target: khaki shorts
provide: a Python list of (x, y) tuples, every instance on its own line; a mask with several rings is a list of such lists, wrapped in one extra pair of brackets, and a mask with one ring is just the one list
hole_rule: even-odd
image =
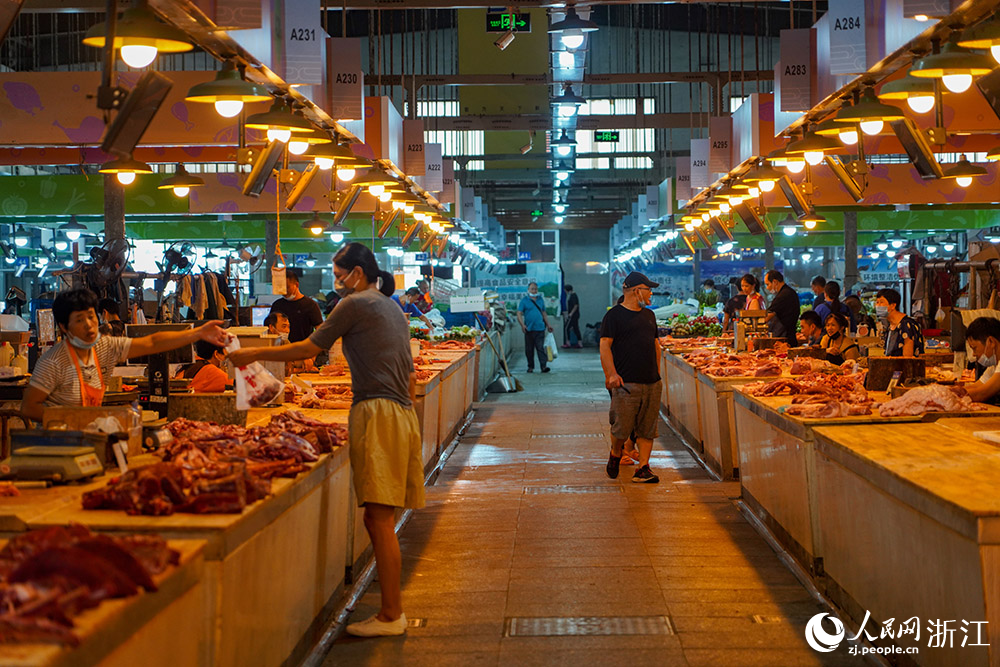
[(634, 430), (637, 438), (654, 439), (658, 434), (659, 409), (662, 380), (652, 384), (628, 383), (612, 391), (609, 419), (612, 437), (619, 439), (627, 439)]
[(363, 401), (352, 406), (349, 417), (349, 450), (355, 492), (359, 506), (370, 503), (413, 509), (420, 509), (425, 505), (421, 434), (416, 414), (412, 408), (406, 408), (391, 399), (378, 398)]

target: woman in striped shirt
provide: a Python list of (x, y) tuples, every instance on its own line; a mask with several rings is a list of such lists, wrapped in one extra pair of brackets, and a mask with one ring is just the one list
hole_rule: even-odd
[(113, 367), (126, 359), (174, 350), (201, 339), (223, 347), (228, 337), (217, 320), (197, 328), (176, 332), (161, 332), (139, 338), (104, 336), (99, 333), (98, 297), (89, 289), (77, 289), (59, 293), (53, 304), (53, 317), (64, 339), (47, 351), (37, 362), (22, 400), (21, 412), (27, 417), (40, 422), (45, 405), (101, 406), (105, 390), (104, 375), (109, 375)]

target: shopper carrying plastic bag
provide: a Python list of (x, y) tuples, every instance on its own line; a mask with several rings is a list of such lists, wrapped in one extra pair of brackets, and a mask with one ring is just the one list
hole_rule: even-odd
[[(234, 366), (236, 397), (236, 409), (241, 410), (247, 410), (253, 407), (259, 407), (272, 402), (284, 391), (284, 383), (279, 380), (258, 362), (255, 361), (245, 366)], [(225, 348), (227, 355), (241, 348), (237, 337), (231, 335), (230, 339)]]

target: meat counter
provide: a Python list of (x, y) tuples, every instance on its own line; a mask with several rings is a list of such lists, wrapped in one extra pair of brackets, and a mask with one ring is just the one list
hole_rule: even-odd
[(1000, 499), (996, 492), (996, 481), (1000, 474), (1000, 446), (971, 437), (976, 430), (1000, 430), (1000, 417), (975, 417), (914, 424), (875, 424), (816, 428), (814, 512), (816, 541), (822, 546), (823, 571), (816, 584), (860, 625), (870, 613), (866, 628), (877, 636), (883, 622), (917, 617), (929, 632), (934, 619), (951, 620), (950, 627), (957, 629), (953, 648), (936, 646), (924, 639), (918, 644), (912, 635), (897, 635), (894, 642), (903, 647), (919, 646), (920, 665), (1000, 665), (1000, 593), (996, 585), (1000, 570)]

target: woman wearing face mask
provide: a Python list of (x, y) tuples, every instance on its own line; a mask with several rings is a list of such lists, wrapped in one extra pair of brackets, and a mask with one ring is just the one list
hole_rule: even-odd
[(859, 358), (860, 350), (855, 341), (848, 336), (849, 322), (841, 313), (831, 313), (825, 320), (826, 335), (821, 340), (821, 348), (826, 349), (826, 361), (836, 365), (842, 365), (845, 361)]
[(878, 291), (876, 295), (876, 316), (889, 324), (885, 332), (885, 356), (896, 357), (912, 357), (924, 353), (924, 340), (922, 330), (915, 320), (907, 316), (899, 310), (901, 302), (901, 296), (898, 291), (890, 288), (885, 288)]
[(224, 347), (229, 337), (216, 321), (207, 323), (199, 328), (176, 332), (162, 332), (139, 338), (104, 336), (99, 333), (98, 297), (88, 289), (77, 289), (58, 294), (52, 306), (53, 317), (64, 339), (43, 354), (36, 364), (22, 400), (21, 413), (34, 420), (41, 421), (44, 407), (56, 405), (83, 406), (101, 406), (105, 391), (105, 377), (110, 375), (114, 366), (126, 359), (174, 350), (201, 340)]
[(970, 397), (977, 402), (985, 402), (993, 404), (1000, 404), (1000, 375), (997, 371), (998, 356), (1000, 356), (1000, 320), (989, 317), (981, 317), (974, 320), (968, 327), (966, 331), (966, 341), (977, 361), (978, 381), (964, 386)]
[(242, 349), (231, 353), (228, 358), (239, 368), (255, 360), (290, 361), (314, 356), (323, 350), (331, 348), (336, 340), (343, 338), (343, 351), (351, 371), (353, 402), (349, 417), (350, 449), (354, 488), (359, 504), (364, 506), (364, 524), (372, 540), (381, 591), (381, 610), (373, 617), (348, 625), (347, 633), (367, 637), (405, 634), (407, 622), (401, 606), (401, 555), (394, 529), (395, 507), (419, 508), (424, 506), (423, 470), (420, 433), (414, 406), (416, 385), (408, 325), (391, 296), (394, 292), (394, 275), (380, 270), (370, 249), (357, 242), (343, 247), (333, 258), (337, 292), (343, 297), (326, 321), (306, 340), (279, 347)]

